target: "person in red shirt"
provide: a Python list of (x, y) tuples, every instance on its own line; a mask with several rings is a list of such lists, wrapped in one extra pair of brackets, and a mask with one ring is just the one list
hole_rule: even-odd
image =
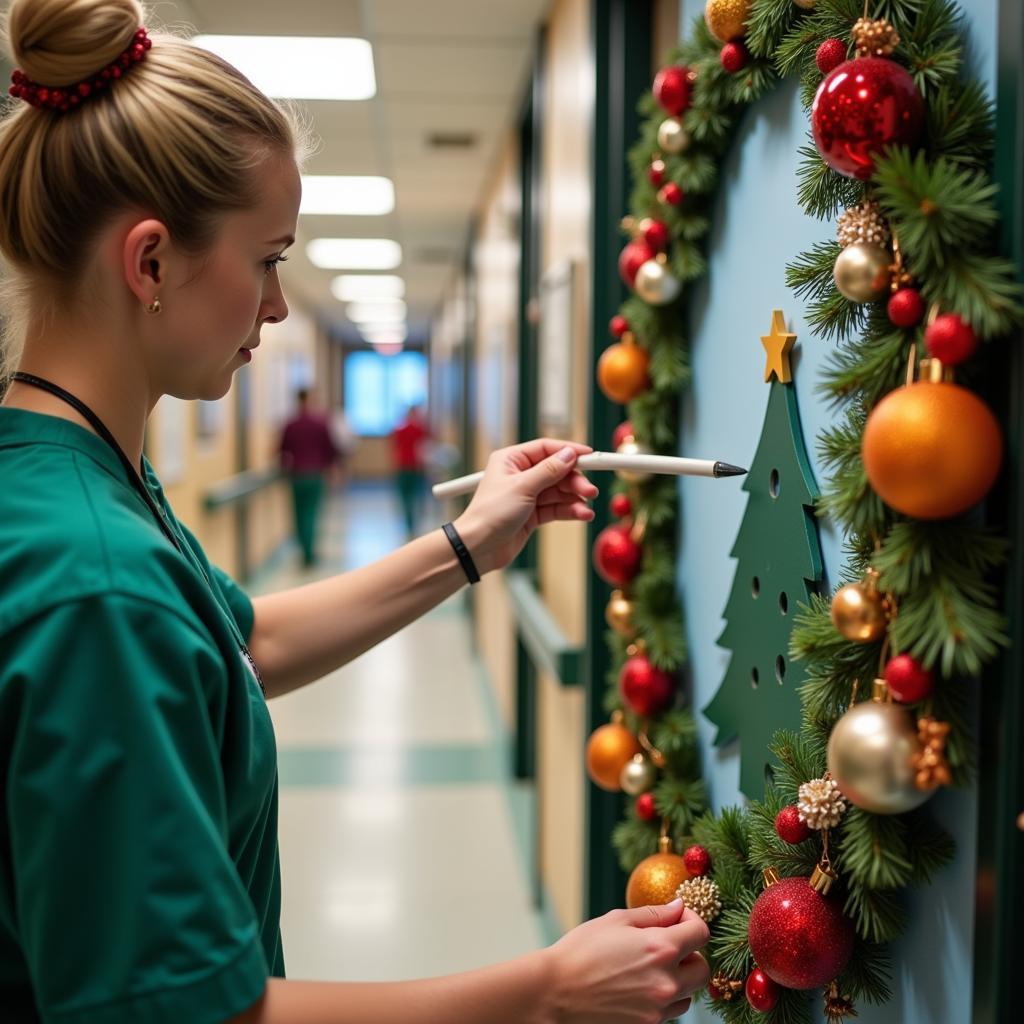
[(419, 507), (425, 489), (424, 446), (430, 435), (419, 406), (412, 406), (408, 410), (404, 419), (393, 431), (392, 436), (396, 483), (408, 536), (414, 536)]
[(340, 460), (340, 454), (332, 438), (327, 417), (310, 406), (308, 389), (300, 389), (296, 394), (298, 412), (283, 428), (279, 449), (282, 468), (289, 478), (292, 492), (295, 536), (301, 548), (304, 566), (310, 567), (316, 563), (316, 539), (318, 518), (323, 496), (325, 473)]

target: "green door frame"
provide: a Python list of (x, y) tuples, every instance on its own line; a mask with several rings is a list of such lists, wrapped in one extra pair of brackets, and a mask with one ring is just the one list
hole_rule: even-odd
[[(628, 209), (630, 182), (626, 153), (639, 135), (640, 121), (635, 107), (642, 93), (650, 87), (653, 13), (651, 0), (591, 0), (591, 39), (595, 89), (592, 146), (593, 211), (592, 216), (592, 297), (590, 380), (595, 380), (597, 360), (608, 343), (607, 325), (625, 295), (617, 270), (617, 256), (622, 244), (619, 224)], [(588, 780), (586, 788), (584, 873), (584, 914), (590, 918), (622, 904), (626, 879), (611, 849), (610, 836), (621, 815), (622, 797), (604, 792)], [(585, 670), (587, 735), (608, 720), (603, 705), (610, 660), (605, 639), (605, 611), (610, 588), (588, 572)], [(622, 409), (592, 387), (587, 441), (598, 450), (607, 449), (613, 431), (622, 418)], [(609, 521), (606, 502), (595, 505), (596, 515), (587, 532), (590, 545)]]
[[(1024, 836), (1017, 817), (1024, 811), (1024, 757), (1019, 736), (1024, 722), (1024, 541), (1024, 336), (1020, 333), (1007, 344), (998, 346), (990, 378), (991, 390), (1006, 426), (1008, 470), (1003, 488), (989, 503), (990, 513), (1010, 538), (1010, 558), (1006, 578), (1006, 603), (1011, 643), (1000, 662), (983, 681), (980, 702), (980, 733), (987, 741), (979, 745), (978, 863), (974, 958), (973, 1015), (974, 1024), (991, 1024), (1016, 1019), (1019, 998), (1017, 992), (1019, 961), (1024, 948)], [(1020, 55), (1024, 47), (1024, 11), (1019, 0), (1000, 0), (998, 16), (995, 177), (999, 190), (1002, 253), (1015, 259), (1019, 274), (1024, 263), (1024, 77), (1020, 70)]]

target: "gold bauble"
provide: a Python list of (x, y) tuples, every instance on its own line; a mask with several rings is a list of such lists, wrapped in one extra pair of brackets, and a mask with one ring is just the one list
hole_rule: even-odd
[(614, 590), (606, 607), (605, 619), (608, 625), (616, 634), (628, 639), (632, 638), (636, 631), (633, 623), (634, 603), (620, 590)]
[(794, 4), (804, 10), (813, 10), (817, 0), (793, 0)]
[(863, 303), (880, 299), (888, 290), (891, 278), (891, 257), (885, 248), (871, 243), (855, 243), (844, 247), (834, 265), (834, 279), (837, 288), (844, 296), (854, 302)]
[[(615, 471), (616, 476), (622, 481), (632, 484), (640, 484), (649, 481), (654, 474), (648, 471), (619, 469)], [(647, 455), (652, 454), (650, 447), (634, 440), (626, 440), (621, 443), (616, 450), (619, 455)]]
[(664, 837), (660, 840), (660, 852), (648, 857), (639, 863), (630, 876), (626, 890), (626, 904), (629, 909), (649, 905), (660, 905), (674, 901), (679, 886), (690, 877), (682, 857), (671, 851), (671, 840)]
[(713, 36), (723, 43), (742, 37), (745, 31), (745, 26), (750, 14), (751, 0), (707, 0), (704, 15), (708, 29)]
[(655, 767), (647, 756), (641, 753), (635, 755), (623, 768), (620, 775), (620, 787), (627, 794), (634, 797), (650, 790), (654, 785), (657, 779), (657, 772)]
[(650, 259), (643, 263), (635, 276), (633, 288), (638, 297), (650, 304), (659, 306), (671, 303), (679, 296), (682, 290), (682, 283), (672, 273), (666, 261), (662, 259)]
[(840, 588), (833, 597), (831, 604), (831, 619), (838, 631), (848, 640), (864, 643), (880, 640), (886, 631), (887, 619), (883, 596), (875, 590), (861, 583), (851, 583)]
[(844, 796), (855, 805), (874, 814), (899, 814), (921, 806), (934, 792), (916, 788), (914, 760), (921, 751), (916, 722), (911, 713), (901, 705), (870, 700), (852, 707), (836, 723), (830, 735), (827, 754), (828, 768)]
[(659, 127), (657, 134), (658, 147), (662, 152), (677, 155), (685, 151), (690, 144), (690, 136), (679, 119), (672, 117), (663, 121)]
[(620, 343), (609, 345), (601, 355), (597, 368), (597, 379), (600, 388), (609, 399), (620, 404), (625, 404), (647, 389), (649, 382), (648, 372), (649, 358), (646, 351), (635, 344)]
[(642, 747), (632, 732), (620, 723), (613, 722), (598, 728), (589, 738), (586, 750), (586, 760), (587, 772), (592, 781), (601, 788), (610, 792), (620, 792), (620, 780), (622, 770), (636, 754), (642, 753)]
[(947, 518), (969, 509), (984, 497), (998, 476), (1004, 450), (1000, 427), (988, 406), (973, 393), (953, 383), (921, 381), (895, 390), (878, 403), (868, 417), (862, 441), (862, 458), (869, 485), (889, 507), (917, 519)]

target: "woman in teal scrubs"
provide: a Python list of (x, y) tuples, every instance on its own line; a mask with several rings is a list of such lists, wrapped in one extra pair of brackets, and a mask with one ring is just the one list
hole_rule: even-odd
[(317, 679), (389, 636), (482, 573), (506, 566), (537, 526), (552, 520), (590, 520), (594, 489), (573, 466), (584, 447), (540, 439), (495, 453), (473, 501), (457, 521), (360, 570), (253, 602), (208, 560), (194, 537), (176, 520), (142, 451), (146, 419), (161, 395), (214, 400), (226, 394), (235, 370), (252, 360), (262, 325), (288, 315), (276, 270), (294, 236), (300, 196), (296, 132), (285, 114), (220, 59), (170, 36), (147, 36), (136, 0), (13, 0), (8, 20), (17, 104), (0, 123), (0, 248), (12, 274), (4, 307), (10, 326), (0, 371), (6, 391), (0, 411), (0, 817), (0, 1020), (77, 1024), (259, 1022), (290, 1024), (411, 1022), (623, 1024), (671, 1017), (684, 1010), (708, 972), (696, 949), (708, 938), (704, 923), (678, 905), (616, 912), (576, 928), (552, 947), (494, 967), (440, 979), (376, 985), (286, 982), (280, 938), (276, 753), (266, 700)]

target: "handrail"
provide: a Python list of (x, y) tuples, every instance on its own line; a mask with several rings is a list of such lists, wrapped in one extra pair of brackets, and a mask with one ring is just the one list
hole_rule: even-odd
[(583, 646), (568, 639), (553, 618), (535, 584), (533, 572), (526, 570), (506, 570), (503, 575), (521, 640), (536, 666), (557, 679), (561, 686), (573, 687), (582, 684)]
[(244, 471), (221, 480), (207, 488), (203, 496), (203, 503), (206, 511), (213, 511), (240, 502), (283, 478), (279, 468), (274, 467), (267, 469), (256, 469)]

